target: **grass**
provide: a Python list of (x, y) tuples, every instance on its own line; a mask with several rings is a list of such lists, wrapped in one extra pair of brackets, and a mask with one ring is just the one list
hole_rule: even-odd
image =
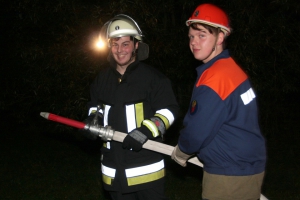
[[(14, 124), (13, 119), (5, 118), (1, 123), (0, 145), (1, 157), (0, 171), (1, 175), (0, 192), (0, 199), (10, 199), (27, 200), (44, 199), (48, 200), (63, 199), (88, 199), (109, 200), (108, 195), (102, 188), (100, 168), (100, 151), (101, 141), (90, 141), (80, 136), (76, 130), (64, 132), (59, 132), (48, 131), (44, 124), (53, 126), (55, 122), (51, 122), (38, 118), (28, 124)], [(273, 124), (276, 130), (269, 127), (264, 127), (265, 131), (270, 130), (266, 136), (268, 153), (268, 159), (265, 180), (262, 193), (270, 199), (275, 200), (291, 199), (295, 200), (300, 199), (299, 186), (300, 186), (299, 147), (300, 137), (299, 132), (300, 128), (299, 117), (300, 113), (298, 107), (288, 105), (279, 107), (276, 112), (269, 116), (269, 125)], [(167, 171), (166, 186), (166, 193), (170, 200), (188, 200), (200, 199), (201, 195), (201, 190), (202, 168), (196, 166), (190, 163), (185, 169), (175, 163), (168, 157), (166, 157), (166, 167)]]

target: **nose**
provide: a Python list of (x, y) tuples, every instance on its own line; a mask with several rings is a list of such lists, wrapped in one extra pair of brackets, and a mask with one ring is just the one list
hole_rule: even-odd
[(190, 45), (192, 45), (192, 47), (195, 43), (195, 38), (190, 38), (190, 42), (189, 40)]
[(117, 49), (117, 52), (121, 52), (122, 50), (122, 45), (119, 45)]

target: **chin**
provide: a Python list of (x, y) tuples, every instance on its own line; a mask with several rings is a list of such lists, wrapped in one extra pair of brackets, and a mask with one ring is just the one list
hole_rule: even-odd
[(200, 61), (204, 60), (203, 59), (203, 57), (198, 55), (195, 55), (194, 53), (194, 58)]

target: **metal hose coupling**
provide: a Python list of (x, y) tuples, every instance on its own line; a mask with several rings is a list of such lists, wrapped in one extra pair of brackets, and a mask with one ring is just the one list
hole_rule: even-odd
[(102, 140), (107, 141), (111, 141), (113, 137), (114, 133), (114, 129), (111, 128), (111, 126), (105, 126), (105, 127), (98, 125), (90, 125), (90, 127), (87, 123), (87, 125), (85, 125), (84, 129), (88, 130), (92, 133), (98, 136), (99, 138), (100, 136)]

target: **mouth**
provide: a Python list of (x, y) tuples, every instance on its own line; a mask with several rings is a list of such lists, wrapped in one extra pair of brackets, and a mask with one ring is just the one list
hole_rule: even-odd
[(123, 58), (126, 57), (126, 54), (117, 54), (115, 55), (119, 58)]
[(193, 49), (193, 53), (196, 53), (200, 51), (200, 49)]

